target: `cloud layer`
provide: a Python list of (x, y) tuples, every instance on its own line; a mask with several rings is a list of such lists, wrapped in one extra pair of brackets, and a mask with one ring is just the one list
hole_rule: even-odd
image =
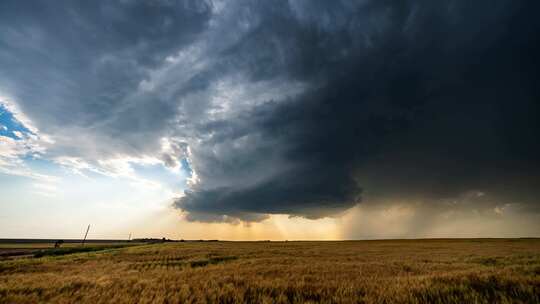
[(521, 204), (527, 213), (539, 212), (539, 105), (540, 23), (533, 13), (540, 7), (535, 1), (399, 1), (104, 1), (55, 3), (3, 1), (0, 5), (0, 94), (9, 98), (51, 142), (44, 144), (49, 158), (69, 167), (90, 167), (99, 172), (123, 172), (131, 163), (160, 162), (169, 167), (182, 166), (191, 176), (188, 190), (173, 202), (192, 221), (260, 221), (275, 213), (314, 218), (338, 215), (363, 201), (420, 200), (429, 206), (479, 190), (499, 204)]

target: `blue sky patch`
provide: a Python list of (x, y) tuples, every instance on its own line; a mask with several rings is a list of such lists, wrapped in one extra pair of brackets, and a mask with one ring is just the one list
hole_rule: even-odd
[(185, 172), (187, 176), (191, 176), (192, 174), (192, 169), (187, 159), (186, 158), (182, 158), (180, 161), (181, 165), (181, 169)]
[(4, 136), (12, 138), (16, 140), (22, 139), (17, 134), (17, 132), (24, 133), (33, 133), (29, 129), (24, 126), (21, 122), (17, 120), (13, 114), (2, 104), (0, 104), (0, 136)]

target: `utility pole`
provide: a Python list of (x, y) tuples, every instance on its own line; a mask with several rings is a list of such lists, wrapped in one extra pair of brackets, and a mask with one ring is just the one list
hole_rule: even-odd
[(90, 224), (89, 224), (86, 231), (84, 238), (82, 242), (82, 246), (84, 246), (85, 242), (86, 239), (90, 228)]

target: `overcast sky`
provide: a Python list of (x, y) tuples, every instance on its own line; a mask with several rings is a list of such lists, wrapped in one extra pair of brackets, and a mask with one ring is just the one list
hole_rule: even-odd
[(0, 237), (78, 237), (89, 223), (95, 238), (121, 238), (134, 231), (140, 237), (255, 239), (337, 239), (415, 237), (540, 236), (540, 22), (538, 1), (491, 0), (481, 1), (458, 0), (254, 1), (4, 1), (0, 1)]

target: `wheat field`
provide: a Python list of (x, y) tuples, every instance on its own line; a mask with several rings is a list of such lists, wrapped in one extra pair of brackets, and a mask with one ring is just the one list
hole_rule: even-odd
[(36, 258), (0, 259), (0, 303), (540, 303), (540, 239), (471, 239), (466, 240), (397, 240), (375, 241), (297, 242), (178, 242), (144, 245)]

